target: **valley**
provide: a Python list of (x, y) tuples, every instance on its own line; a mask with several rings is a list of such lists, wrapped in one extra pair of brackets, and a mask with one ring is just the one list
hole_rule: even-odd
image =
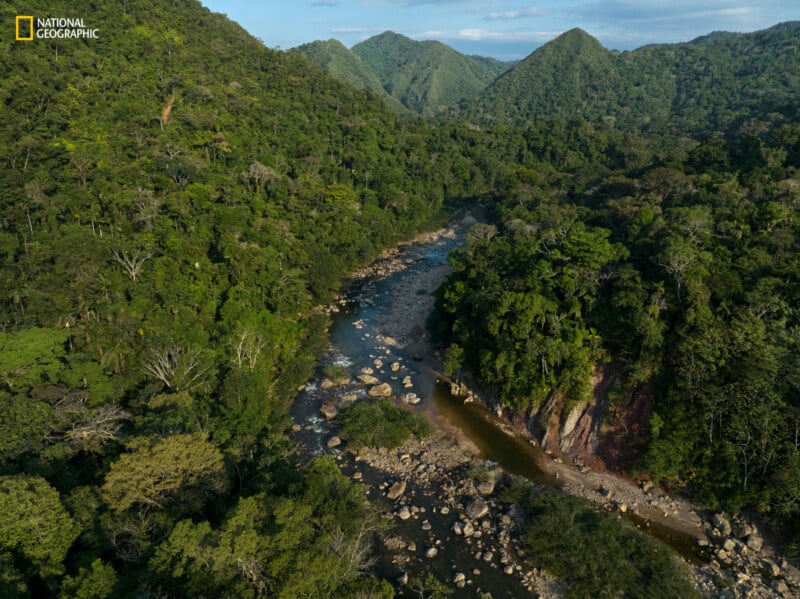
[(280, 51), (196, 0), (98, 3), (81, 0), (31, 0), (24, 6), (0, 5), (0, 21), (19, 27), (20, 15), (86, 18), (99, 33), (90, 39), (2, 39), (0, 97), (0, 597), (277, 597), (537, 597), (760, 598), (798, 596), (800, 544), (800, 107), (798, 21), (618, 52), (572, 25), (516, 62), (502, 62), (378, 28), (349, 48), (335, 39)]

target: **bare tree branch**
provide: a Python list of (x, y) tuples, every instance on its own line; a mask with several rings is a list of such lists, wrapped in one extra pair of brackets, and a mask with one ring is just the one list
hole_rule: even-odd
[(135, 283), (137, 277), (140, 272), (145, 261), (151, 257), (151, 254), (138, 249), (129, 256), (125, 250), (112, 250), (111, 255), (114, 260), (119, 263)]

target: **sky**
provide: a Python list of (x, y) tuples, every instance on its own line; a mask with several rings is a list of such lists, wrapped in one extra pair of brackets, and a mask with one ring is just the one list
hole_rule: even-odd
[(580, 27), (598, 39), (608, 49), (628, 50), (652, 43), (684, 42), (714, 31), (748, 32), (766, 28), (780, 22), (800, 19), (800, 2), (795, 0), (505, 0), (200, 0), (212, 11), (226, 14), (269, 47), (287, 49), (310, 41), (336, 38), (348, 47), (386, 30), (397, 32), (416, 40), (436, 39), (464, 53), (490, 56), (503, 60), (522, 59), (539, 46), (571, 28)]

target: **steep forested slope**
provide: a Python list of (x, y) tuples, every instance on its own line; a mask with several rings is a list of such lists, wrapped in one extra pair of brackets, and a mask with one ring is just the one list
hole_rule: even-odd
[[(0, 514), (1, 596), (55, 594), (60, 586), (66, 596), (100, 596), (147, 593), (286, 596), (348, 594), (375, 582), (361, 575), (371, 518), (360, 495), (325, 459), (300, 472), (288, 464), (287, 406), (298, 383), (304, 379), (325, 334), (325, 320), (310, 309), (339, 285), (340, 276), (393, 240), (418, 229), (441, 209), (446, 190), (454, 196), (470, 184), (470, 163), (456, 179), (429, 152), (430, 133), (424, 125), (398, 118), (373, 94), (341, 85), (300, 56), (270, 51), (236, 25), (189, 0), (107, 3), (45, 1), (0, 8), (1, 22), (13, 24), (15, 13), (49, 16), (80, 15), (100, 39), (4, 41), (0, 56), (2, 119), (0, 126), (0, 319)], [(436, 155), (450, 153), (451, 142), (437, 142)], [(195, 561), (215, 564), (212, 569), (191, 566)]]
[(706, 506), (737, 511), (747, 506), (784, 521), (797, 532), (800, 477), (798, 443), (800, 420), (798, 343), (800, 292), (800, 194), (800, 114), (794, 113), (793, 122), (734, 139), (711, 139), (682, 154), (624, 170), (587, 180), (580, 169), (570, 194), (553, 193), (537, 179), (509, 191), (498, 207), (498, 224), (475, 230), (469, 246), (453, 255), (454, 274), (439, 293), (439, 306), (451, 344), (446, 354), (448, 373), (467, 365), (482, 382), (498, 389), (503, 401), (515, 410), (534, 415), (549, 399), (560, 398), (566, 415), (572, 405), (589, 399), (595, 364), (610, 365), (617, 373), (610, 395), (613, 410), (623, 413), (644, 397), (652, 413), (643, 436), (630, 435), (622, 426), (612, 441), (647, 450), (638, 468), (679, 488), (686, 488)]
[(376, 75), (366, 63), (356, 54), (349, 50), (337, 40), (332, 39), (325, 41), (316, 41), (301, 45), (292, 50), (304, 54), (309, 61), (319, 66), (335, 79), (352, 86), (371, 90), (377, 95), (383, 98), (390, 106), (400, 109), (402, 105), (394, 96), (389, 95)]
[(449, 108), (455, 107), (460, 101), (472, 98), (481, 91), (498, 75), (506, 69), (507, 65), (494, 59), (466, 56), (439, 42), (431, 41), (418, 42), (401, 35), (388, 31), (353, 46), (352, 50), (377, 76), (388, 93), (407, 107), (426, 116), (431, 116)]
[(628, 129), (634, 128), (659, 133), (684, 134), (706, 134), (727, 129), (755, 116), (765, 118), (772, 113), (785, 111), (796, 105), (800, 96), (800, 23), (782, 23), (764, 31), (747, 34), (716, 34), (685, 43), (648, 46), (629, 52), (618, 53), (606, 50), (594, 38), (579, 30), (571, 30), (540, 48), (487, 88), (466, 111), (470, 118), (483, 122), (501, 122), (521, 124), (549, 115), (575, 116)]

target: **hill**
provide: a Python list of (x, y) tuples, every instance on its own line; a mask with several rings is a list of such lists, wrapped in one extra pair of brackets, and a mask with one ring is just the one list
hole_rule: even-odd
[(397, 99), (387, 93), (379, 79), (367, 64), (363, 62), (359, 56), (349, 50), (339, 40), (332, 39), (325, 41), (316, 41), (301, 45), (291, 50), (304, 54), (308, 60), (324, 69), (329, 75), (342, 82), (358, 88), (368, 89), (385, 100), (387, 104), (396, 109), (401, 109), (402, 105)]
[(770, 114), (791, 111), (800, 98), (800, 22), (782, 23), (767, 30), (746, 34), (715, 33), (686, 43), (651, 45), (629, 52), (617, 53), (606, 50), (593, 38), (581, 30), (573, 29), (538, 49), (489, 86), (469, 107), (464, 114), (479, 122), (504, 122), (518, 125), (546, 116), (580, 117), (598, 123), (615, 124), (622, 129), (638, 129), (653, 132), (698, 135), (724, 131), (754, 117), (767, 118)]
[(351, 51), (371, 68), (387, 92), (411, 110), (426, 116), (431, 116), (456, 106), (459, 102), (471, 98), (480, 92), (496, 77), (506, 69), (508, 65), (490, 58), (466, 56), (439, 42), (433, 41), (419, 42), (398, 34), (386, 31), (354, 46)]

